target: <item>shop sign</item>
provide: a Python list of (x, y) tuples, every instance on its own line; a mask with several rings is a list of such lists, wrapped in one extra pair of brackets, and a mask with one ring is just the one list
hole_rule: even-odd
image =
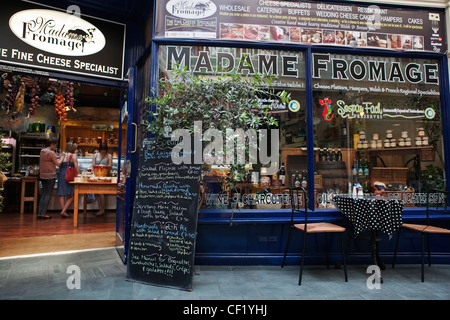
[(391, 62), (375, 60), (362, 61), (356, 57), (350, 61), (339, 58), (330, 58), (330, 54), (313, 54), (313, 78), (318, 79), (350, 80), (354, 83), (363, 80), (371, 82), (403, 83), (407, 82), (413, 84), (421, 83), (435, 85), (439, 85), (438, 68), (438, 63), (429, 63), (419, 64), (414, 62), (403, 64), (398, 61)]
[(212, 1), (206, 0), (199, 1), (197, 0), (170, 0), (166, 5), (166, 10), (170, 13), (179, 18), (195, 19), (200, 18), (206, 18), (214, 14), (217, 10), (216, 6)]
[(337, 100), (334, 105), (330, 97), (327, 97), (323, 99), (319, 99), (319, 103), (323, 106), (322, 102), (326, 101), (322, 114), (325, 121), (330, 121), (334, 115), (334, 110), (342, 119), (352, 119), (356, 118), (361, 119), (375, 119), (392, 118), (415, 119), (426, 118), (430, 120), (435, 117), (436, 113), (433, 107), (427, 107), (426, 109), (402, 108), (388, 107), (382, 106), (382, 102), (365, 101), (361, 103), (350, 103), (343, 100)]
[(100, 30), (92, 24), (78, 17), (64, 13), (52, 10), (31, 9), (18, 12), (12, 16), (9, 22), (10, 29), (19, 39), (36, 48), (44, 51), (67, 56), (85, 56), (97, 53), (104, 48), (106, 39)]
[(37, 4), (25, 1), (17, 1), (13, 4), (3, 7), (0, 13), (0, 62), (12, 65), (10, 70), (37, 73), (35, 69), (48, 71), (67, 72), (110, 79), (123, 80), (124, 47), (125, 43), (125, 25), (76, 13), (72, 14), (56, 9), (45, 8)]
[(340, 3), (336, 2), (331, 3), (312, 1), (286, 1), (248, 0), (244, 2), (236, 0), (169, 0), (165, 6), (161, 0), (156, 2), (156, 18), (155, 38), (184, 38), (213, 39), (224, 41), (266, 42), (311, 45), (341, 46), (355, 48), (371, 48), (393, 50), (446, 53), (446, 29), (444, 12), (437, 9), (397, 8), (390, 6), (374, 5), (344, 2)]

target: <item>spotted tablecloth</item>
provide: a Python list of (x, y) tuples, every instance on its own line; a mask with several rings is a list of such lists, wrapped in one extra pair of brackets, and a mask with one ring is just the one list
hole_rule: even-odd
[(403, 204), (400, 200), (377, 197), (362, 197), (340, 196), (336, 196), (333, 200), (336, 206), (352, 223), (355, 237), (364, 230), (377, 230), (390, 235), (394, 234), (402, 225), (402, 218)]

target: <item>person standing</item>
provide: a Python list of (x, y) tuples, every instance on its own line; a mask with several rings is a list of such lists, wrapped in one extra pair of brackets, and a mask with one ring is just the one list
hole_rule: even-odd
[(40, 153), (39, 166), (39, 173), (40, 179), (42, 186), (42, 193), (39, 202), (38, 213), (37, 218), (42, 219), (49, 219), (52, 217), (47, 214), (47, 210), (48, 206), (55, 183), (56, 179), (56, 166), (61, 166), (61, 160), (58, 160), (56, 155), (54, 151), (56, 148), (59, 140), (55, 137), (50, 137), (46, 143), (46, 148), (42, 149)]
[(73, 202), (74, 196), (74, 186), (65, 181), (65, 175), (66, 171), (69, 166), (74, 167), (79, 174), (78, 160), (75, 152), (77, 148), (77, 144), (70, 142), (66, 146), (66, 152), (61, 155), (61, 161), (60, 172), (58, 180), (58, 189), (57, 193), (59, 197), (59, 201), (61, 209), (61, 217), (65, 218), (69, 217), (67, 210)]
[[(92, 162), (92, 166), (107, 166), (112, 167), (112, 155), (106, 152), (109, 150), (106, 142), (102, 142), (99, 146), (99, 152), (94, 154)], [(105, 196), (102, 194), (97, 194), (96, 197), (98, 204), (99, 210), (96, 214), (96, 216), (101, 216), (105, 214)]]

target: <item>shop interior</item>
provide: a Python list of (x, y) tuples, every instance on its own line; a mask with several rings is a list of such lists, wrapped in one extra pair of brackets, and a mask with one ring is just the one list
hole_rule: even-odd
[[(54, 134), (59, 140), (57, 154), (65, 149), (67, 142), (75, 142), (78, 147), (76, 151), (81, 172), (92, 171), (92, 155), (98, 151), (100, 142), (107, 142), (109, 152), (113, 158), (113, 164), (109, 176), (117, 176), (119, 150), (124, 154), (126, 145), (119, 146), (119, 135), (126, 136), (126, 130), (119, 131), (120, 111), (122, 88), (96, 84), (86, 83), (8, 72), (4, 72), (1, 77), (0, 90), (0, 130), (2, 134), (2, 150), (0, 154), (0, 167), (7, 179), (3, 179), (1, 195), (0, 228), (2, 239), (13, 239), (15, 244), (28, 237), (50, 237), (85, 233), (90, 236), (107, 235), (96, 240), (96, 243), (114, 244), (116, 198), (112, 195), (106, 195), (106, 215), (99, 217), (94, 216), (98, 206), (95, 196), (88, 197), (87, 203), (88, 214), (81, 219), (85, 220), (75, 231), (72, 225), (72, 218), (64, 219), (59, 216), (60, 206), (56, 194), (57, 182), (50, 201), (48, 211), (52, 218), (46, 221), (35, 218), (33, 201), (24, 201), (23, 206), (23, 214), (21, 214), (21, 194), (22, 188), (21, 177), (39, 177), (39, 154), (49, 136)], [(35, 186), (31, 184), (25, 184), (25, 196), (32, 200)], [(65, 249), (72, 248), (68, 239)], [(49, 240), (49, 246), (59, 242)], [(89, 237), (85, 243), (94, 241)]]

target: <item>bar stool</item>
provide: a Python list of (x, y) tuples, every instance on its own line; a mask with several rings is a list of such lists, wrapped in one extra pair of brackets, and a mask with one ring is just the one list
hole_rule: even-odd
[[(24, 206), (25, 202), (33, 202), (33, 214), (37, 214), (38, 194), (38, 177), (29, 176), (27, 177), (22, 177), (21, 180), (21, 191), (20, 210), (20, 214), (24, 214)], [(25, 193), (27, 184), (32, 184), (34, 189), (34, 194), (32, 197), (28, 196), (25, 196), (26, 192)]]

